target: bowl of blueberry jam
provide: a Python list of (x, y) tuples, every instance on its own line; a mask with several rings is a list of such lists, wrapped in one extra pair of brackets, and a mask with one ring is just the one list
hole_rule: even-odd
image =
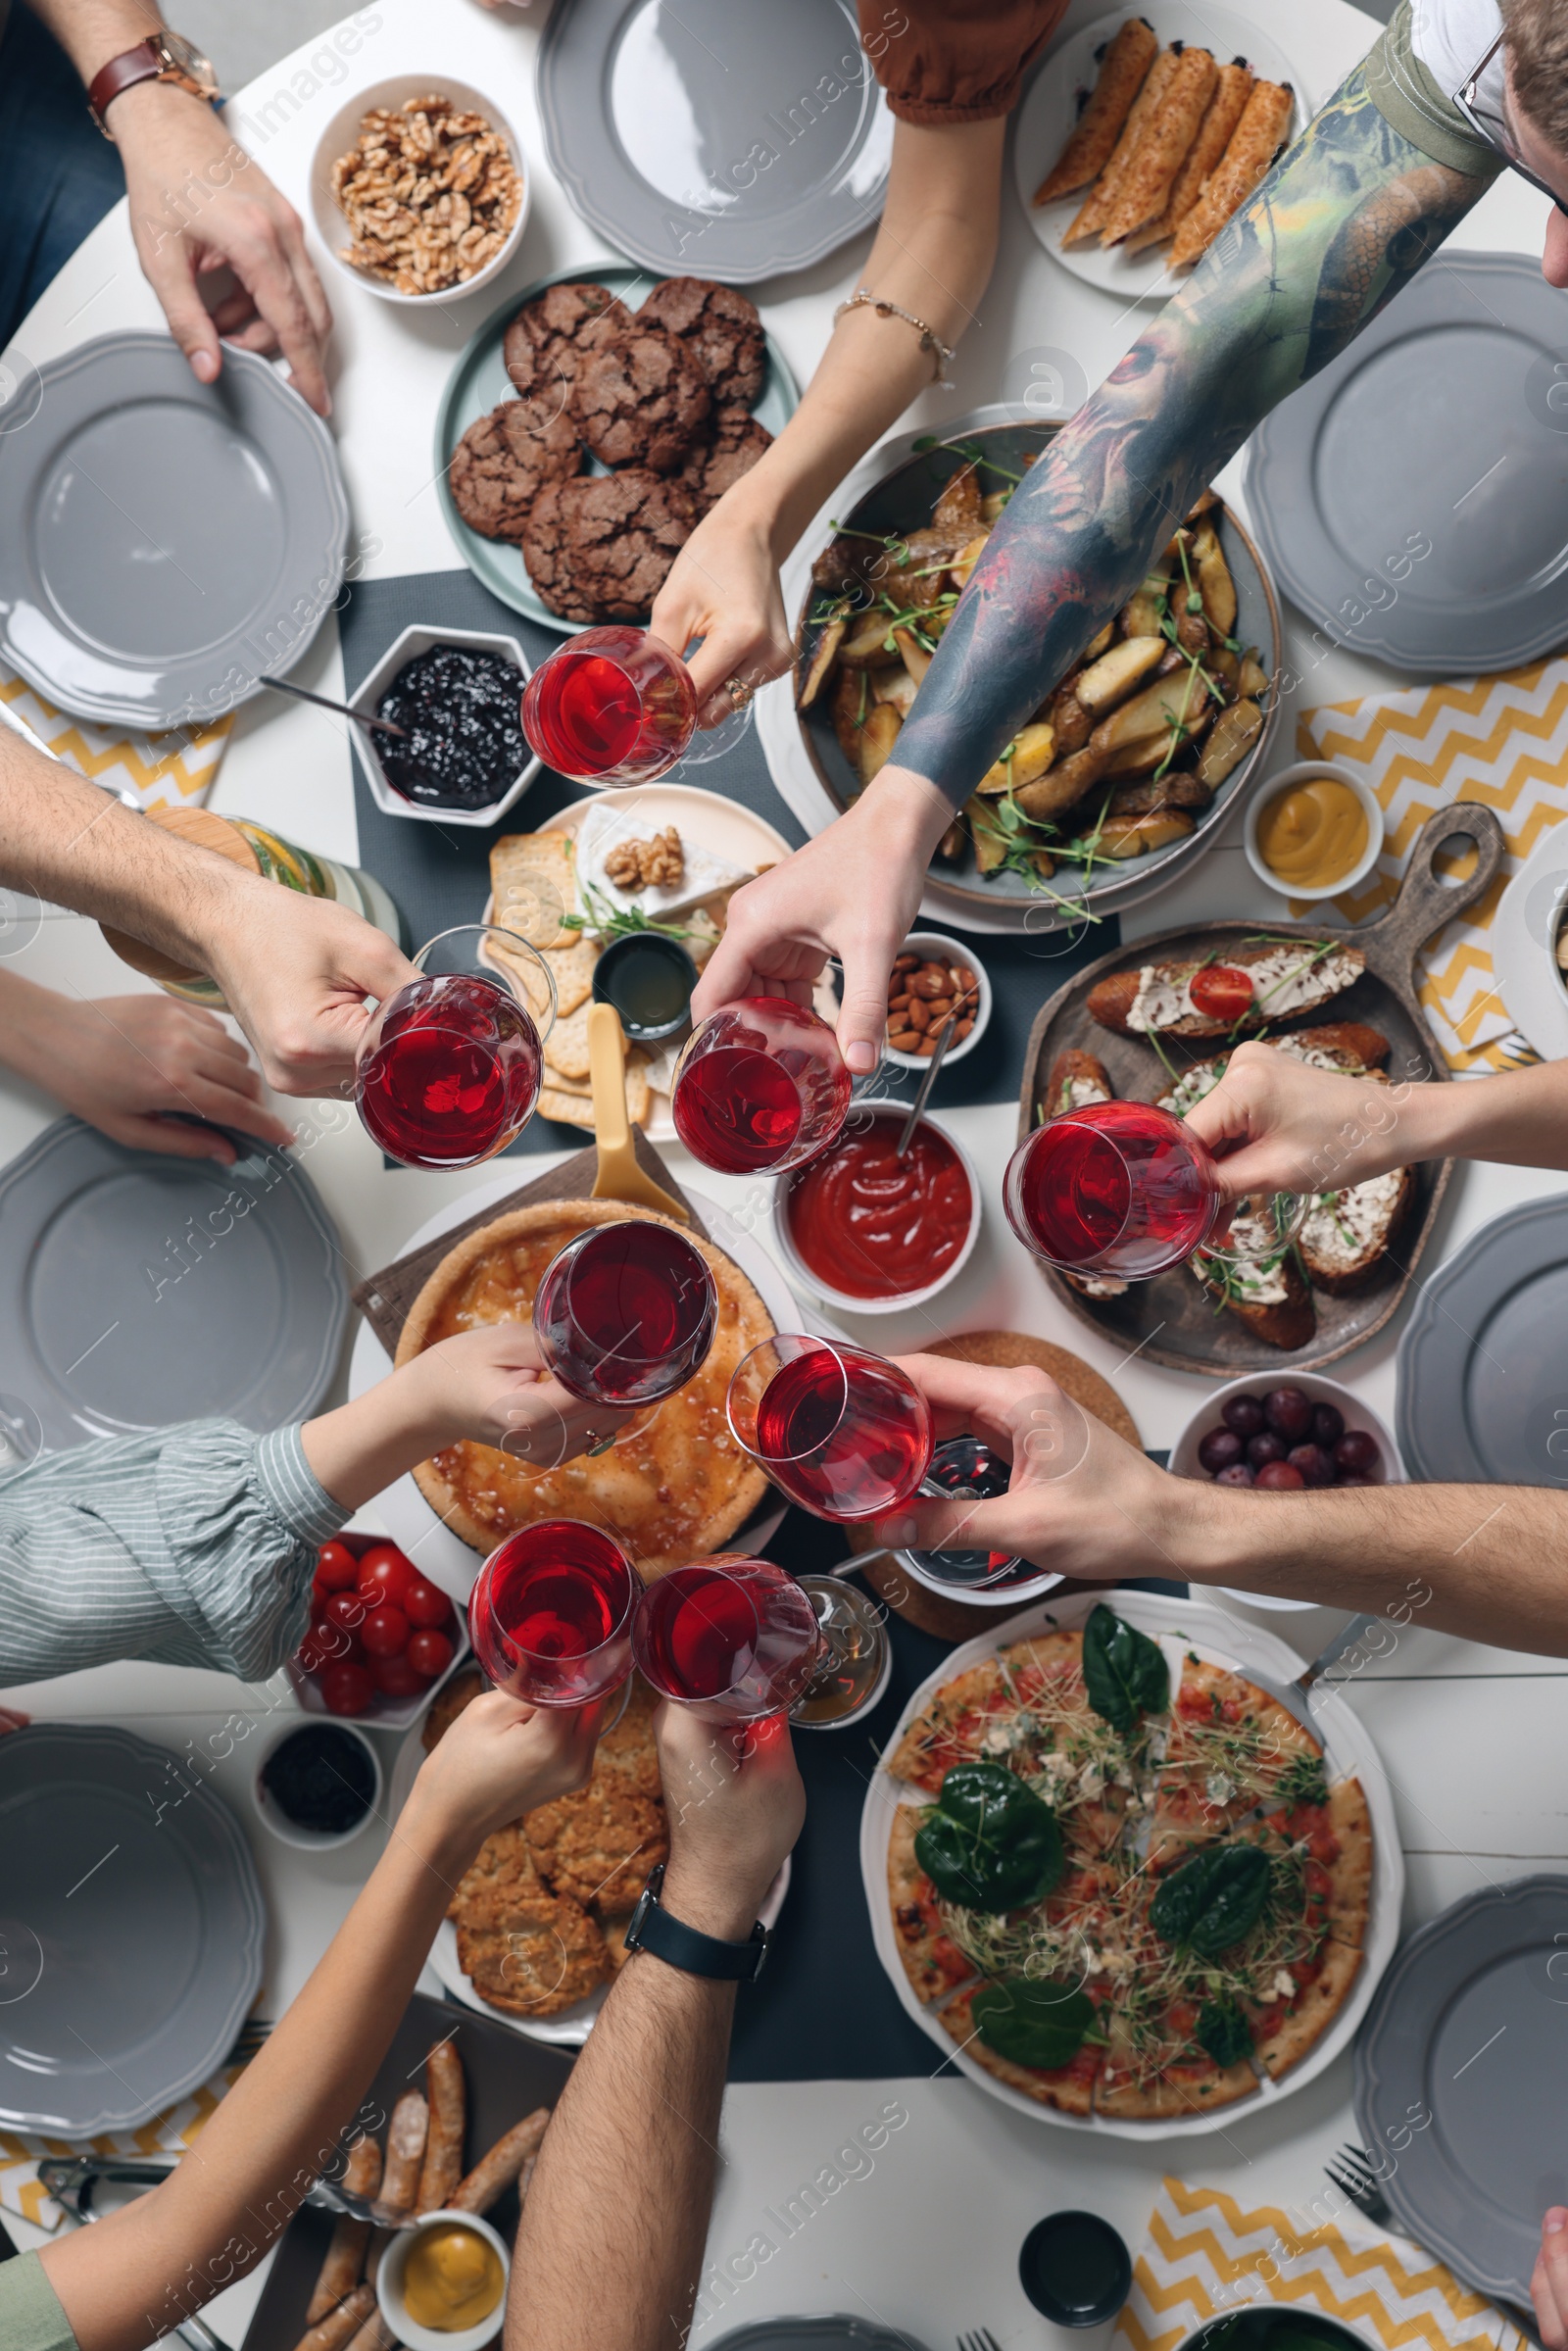
[(376, 806), (390, 814), (451, 825), (491, 826), (513, 807), (541, 766), (522, 734), (519, 703), (531, 670), (516, 639), (487, 632), (411, 627), (403, 631), (352, 697), (352, 709), (403, 728), (401, 737), (365, 727), (352, 730)]

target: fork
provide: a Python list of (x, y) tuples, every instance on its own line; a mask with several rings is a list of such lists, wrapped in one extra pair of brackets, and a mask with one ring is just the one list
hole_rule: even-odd
[[(1335, 2186), (1350, 2200), (1367, 2219), (1376, 2225), (1401, 2227), (1377, 2183), (1370, 2157), (1365, 2149), (1348, 2144), (1324, 2165), (1325, 2173)], [(1485, 2296), (1540, 2351), (1544, 2351), (1533, 2314), (1478, 2285), (1467, 2289)], [(1461, 2284), (1467, 2283), (1457, 2272), (1453, 2273)]]
[(957, 2337), (957, 2351), (1001, 2351), (989, 2328), (981, 2328), (970, 2334), (962, 2334)]

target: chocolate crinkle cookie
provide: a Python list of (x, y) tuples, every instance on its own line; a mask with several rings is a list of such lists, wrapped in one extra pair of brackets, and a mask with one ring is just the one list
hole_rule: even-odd
[(522, 555), (532, 585), (554, 612), (572, 620), (644, 619), (695, 519), (692, 502), (679, 483), (639, 467), (547, 485), (535, 501), (520, 541)]
[(528, 406), (519, 400), (507, 400), (466, 429), (453, 454), (448, 476), (458, 514), (471, 528), (492, 539), (519, 540), (532, 502), (547, 482), (568, 478), (581, 470), (582, 451), (569, 416), (559, 416), (541, 431), (530, 426)]
[(724, 405), (714, 410), (705, 436), (689, 454), (676, 477), (691, 498), (699, 518), (707, 514), (731, 486), (754, 466), (774, 438), (742, 405)]
[(585, 356), (578, 366), (571, 395), (571, 414), (588, 448), (608, 465), (647, 467), (660, 474), (674, 471), (689, 451), (709, 412), (711, 397), (699, 367), (682, 339), (656, 325), (644, 326), (636, 320), (621, 334)]
[(593, 281), (555, 284), (523, 307), (508, 326), (502, 343), (505, 367), (519, 397), (530, 403), (535, 424), (541, 427), (564, 412), (579, 363), (588, 352), (622, 329), (632, 316), (618, 296)]
[(638, 323), (656, 322), (682, 339), (693, 355), (715, 402), (750, 406), (761, 393), (766, 367), (765, 340), (759, 313), (752, 301), (730, 286), (695, 277), (675, 277), (658, 283), (637, 311)]

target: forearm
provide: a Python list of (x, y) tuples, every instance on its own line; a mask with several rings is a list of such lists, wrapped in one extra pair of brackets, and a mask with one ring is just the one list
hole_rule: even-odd
[(471, 1853), (434, 1822), (416, 1791), (397, 1824), (386, 1852), (304, 1989), (206, 2125), (199, 2140), (165, 2186), (43, 2250), (44, 2263), (82, 2351), (136, 2351), (254, 2264), (296, 2209), (358, 2111), (413, 1991), (430, 1942)]
[(51, 1044), (58, 995), (12, 972), (0, 971), (0, 1064), (31, 1083), (48, 1088), (53, 1055)]
[(151, 0), (25, 0), (35, 14), (45, 24), (72, 60), (86, 84), (105, 63), (144, 40), (165, 24), (160, 8)]
[(1451, 1156), (1523, 1166), (1568, 1168), (1568, 1059), (1455, 1084), (1436, 1084), (1409, 1089), (1396, 1108), (1402, 1125), (1408, 1115), (1410, 1142), (1420, 1149), (1399, 1149), (1397, 1164), (1407, 1159)]
[(310, 1469), (327, 1493), (348, 1509), (357, 1509), (416, 1465), (458, 1440), (464, 1432), (462, 1416), (442, 1409), (430, 1378), (430, 1358), (421, 1357), (392, 1374), (357, 1398), (305, 1424), (300, 1437)]
[(1190, 279), (1031, 469), (994, 532), (950, 624), (900, 739), (901, 763), (937, 783), (956, 806), (1140, 583), (1152, 560), (1203, 489), (1271, 408), (1335, 357), (1420, 267), (1488, 184), (1438, 165), (1393, 130), (1369, 100), (1358, 68), (1219, 238)]

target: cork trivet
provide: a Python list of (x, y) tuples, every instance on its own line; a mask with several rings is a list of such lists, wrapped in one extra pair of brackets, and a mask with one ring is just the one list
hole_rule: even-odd
[[(390, 1356), (394, 1355), (407, 1314), (430, 1275), (453, 1249), (468, 1235), (516, 1208), (539, 1201), (580, 1200), (590, 1197), (598, 1174), (598, 1151), (591, 1145), (550, 1171), (487, 1206), (363, 1281), (352, 1293), (354, 1302), (373, 1330)], [(633, 1125), (630, 1131), (637, 1159), (644, 1172), (683, 1203), (698, 1234), (711, 1240), (701, 1217), (640, 1127)]]

